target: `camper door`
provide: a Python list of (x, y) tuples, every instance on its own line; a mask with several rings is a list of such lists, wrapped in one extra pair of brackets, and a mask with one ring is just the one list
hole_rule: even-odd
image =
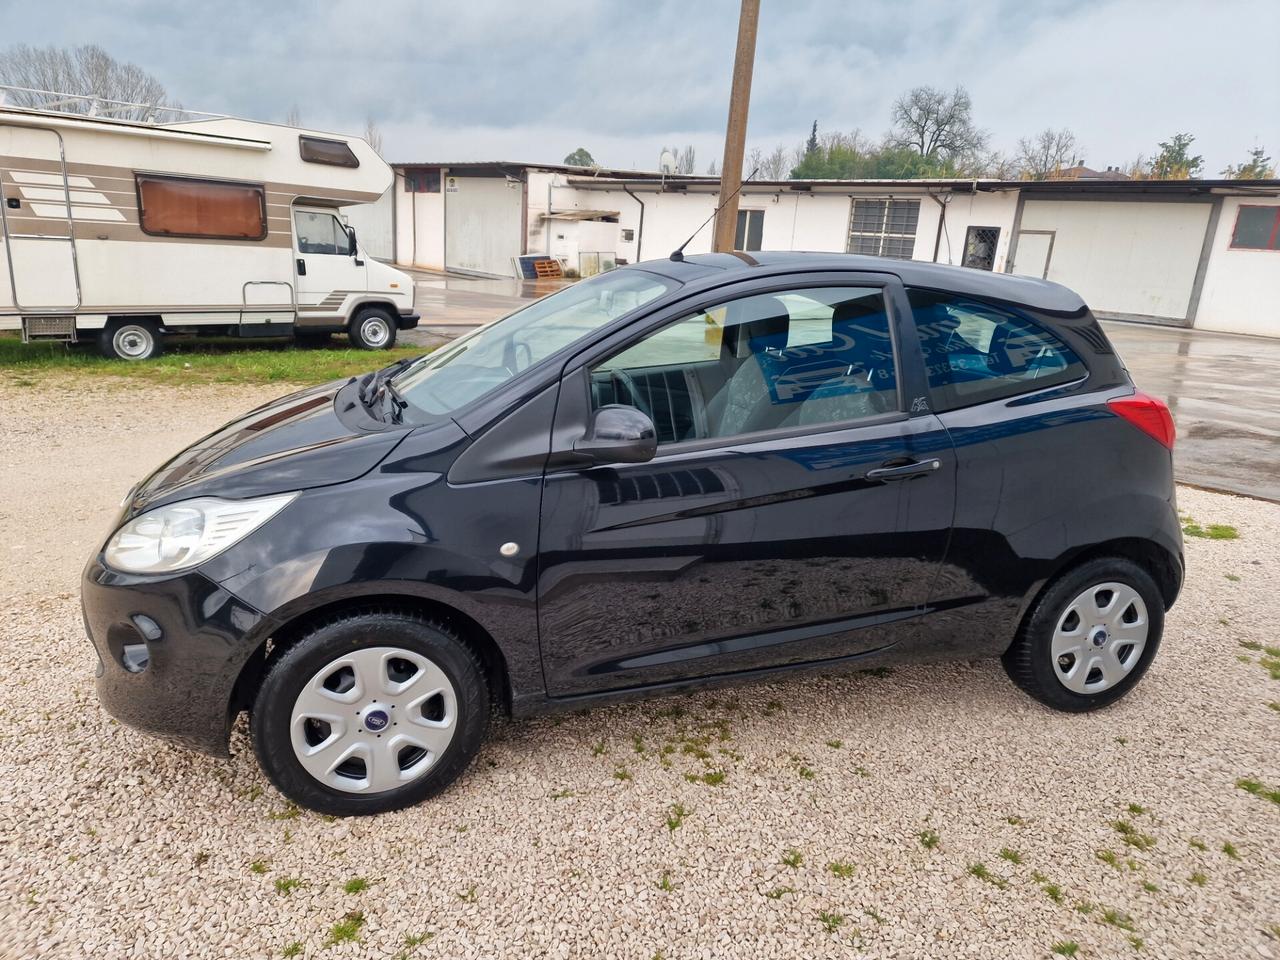
[(352, 247), (347, 229), (335, 213), (326, 209), (309, 209), (296, 207), (294, 211), (295, 243), (299, 316), (332, 322), (334, 315), (340, 314), (349, 295), (367, 291), (367, 272), (363, 261)]
[[(81, 189), (83, 177), (66, 178), (61, 137), (55, 131), (0, 123), (0, 210), (14, 302), (19, 310), (30, 312), (74, 311), (80, 303), (72, 214), (76, 203), (107, 203), (102, 194)], [(0, 282), (9, 286), (10, 276), (2, 276)]]

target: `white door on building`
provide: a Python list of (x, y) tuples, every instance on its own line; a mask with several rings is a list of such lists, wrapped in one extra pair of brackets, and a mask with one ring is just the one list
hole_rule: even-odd
[(1044, 279), (1047, 275), (1053, 246), (1054, 236), (1053, 231), (1020, 231), (1017, 236), (1017, 243), (1011, 272), (1017, 275)]
[(336, 314), (349, 294), (366, 292), (367, 288), (367, 270), (363, 261), (354, 255), (346, 228), (334, 212), (326, 209), (294, 207), (294, 233), (297, 280), (297, 302), (299, 306), (331, 305)]
[[(3, 205), (5, 251), (13, 277), (12, 289), (0, 296), (0, 304), (16, 302), (18, 309), (43, 312), (77, 309), (80, 299), (75, 257), (72, 210), (67, 203), (68, 186), (66, 182), (61, 137), (54, 131), (0, 124), (0, 156), (12, 158), (0, 172), (0, 201)], [(10, 282), (7, 269), (0, 281), (7, 288)], [(82, 191), (70, 190), (72, 205)]]
[(514, 276), (513, 259), (523, 253), (523, 191), (521, 182), (505, 177), (451, 176), (445, 177), (445, 268), (507, 277)]

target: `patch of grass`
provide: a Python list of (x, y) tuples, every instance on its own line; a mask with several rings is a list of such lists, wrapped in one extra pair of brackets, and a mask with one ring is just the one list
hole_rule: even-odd
[(1056, 903), (1062, 903), (1064, 899), (1064, 895), (1061, 887), (1054, 883), (1045, 883), (1042, 888), (1047, 896)]
[(781, 858), (782, 863), (794, 869), (798, 868), (803, 864), (804, 860), (803, 854), (799, 851), (793, 848), (788, 848), (783, 854)]
[(369, 881), (363, 877), (353, 877), (344, 883), (343, 889), (346, 893), (351, 895), (358, 894), (369, 888)]
[(358, 935), (365, 922), (364, 914), (359, 911), (352, 911), (347, 914), (330, 928), (329, 935), (325, 946), (330, 946), (346, 942), (354, 942), (358, 940)]
[(842, 861), (832, 861), (827, 865), (830, 872), (835, 876), (842, 879), (851, 877), (855, 872), (855, 866), (850, 863)]
[(724, 770), (716, 770), (704, 773), (700, 778), (702, 783), (709, 786), (717, 786), (721, 785), (725, 782), (726, 774)]
[(1158, 885), (1150, 881), (1143, 881), (1142, 886), (1143, 890), (1150, 893), (1159, 892), (1160, 889)]
[(1015, 850), (1007, 847), (1001, 849), (998, 856), (1005, 860), (1016, 865), (1023, 863), (1021, 854)]
[(274, 885), (277, 892), (283, 896), (287, 896), (302, 885), (303, 881), (299, 878), (293, 877), (281, 877), (276, 879)]
[(130, 362), (102, 358), (90, 344), (70, 345), (48, 342), (23, 344), (17, 336), (0, 335), (0, 375), (8, 380), (33, 382), (35, 376), (65, 374), (80, 378), (88, 376), (166, 384), (237, 383), (254, 384), (277, 383), (313, 384), (363, 374), (387, 365), (403, 357), (419, 356), (429, 351), (423, 347), (410, 345), (377, 352), (348, 348), (341, 339), (328, 349), (298, 349), (290, 340), (166, 337), (165, 354), (150, 361)]
[(299, 941), (293, 941), (284, 947), (281, 952), (282, 958), (292, 958), (301, 955), (303, 948), (303, 944)]
[(1135, 929), (1132, 919), (1126, 913), (1113, 909), (1107, 909), (1103, 913), (1101, 918), (1103, 922), (1107, 924), (1132, 933)]
[(1210, 524), (1203, 526), (1188, 517), (1183, 526), (1183, 532), (1185, 536), (1218, 540), (1231, 540), (1238, 539), (1239, 535), (1237, 528), (1226, 524)]
[(828, 747), (832, 749), (841, 749), (843, 745), (843, 741), (839, 739), (830, 739), (825, 742)]
[(1117, 869), (1120, 869), (1120, 861), (1118, 856), (1113, 852), (1109, 850), (1098, 850), (1095, 855), (1101, 861)]
[(1241, 858), (1237, 848), (1229, 841), (1225, 841), (1222, 847), (1222, 851), (1225, 855), (1234, 860), (1240, 860)]
[(765, 893), (766, 897), (773, 900), (780, 900), (784, 895), (795, 893), (795, 888), (788, 886), (779, 886)]
[(815, 779), (816, 775), (815, 771), (805, 765), (801, 765), (798, 769), (798, 773), (801, 778), (809, 780)]
[(940, 842), (940, 838), (936, 831), (930, 829), (926, 829), (919, 832), (917, 835), (918, 840), (925, 849), (931, 850), (936, 848)]
[(1050, 949), (1052, 954), (1065, 957), (1075, 957), (1079, 949), (1079, 945), (1073, 941), (1062, 941), (1052, 945)]
[(1135, 802), (1132, 802), (1127, 805), (1127, 810), (1131, 815), (1138, 816), (1148, 812), (1147, 808)]
[(255, 874), (261, 875), (267, 873), (267, 866), (264, 860), (254, 860), (250, 865), (250, 871)]
[(847, 919), (845, 915), (840, 913), (824, 911), (818, 914), (818, 918), (828, 933), (835, 933), (839, 928)]
[(991, 873), (985, 865), (979, 862), (979, 863), (970, 864), (967, 868), (968, 874), (1002, 889), (1007, 888), (1007, 882), (1001, 878)]
[(677, 803), (670, 806), (668, 812), (665, 823), (669, 831), (673, 832), (682, 825), (688, 812), (682, 804)]
[(1242, 778), (1236, 781), (1236, 787), (1258, 797), (1266, 799), (1275, 804), (1280, 805), (1280, 789), (1273, 788), (1253, 778)]
[(1124, 843), (1141, 851), (1149, 851), (1156, 843), (1155, 838), (1138, 830), (1130, 822), (1123, 820), (1117, 820), (1112, 823), (1113, 828), (1120, 834)]

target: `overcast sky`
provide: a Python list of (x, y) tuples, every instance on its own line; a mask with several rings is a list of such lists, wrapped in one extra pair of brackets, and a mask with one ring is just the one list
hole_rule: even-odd
[[(75, 45), (92, 42), (153, 72), (187, 107), (279, 121), (296, 102), (307, 126), (357, 134), (371, 115), (384, 133), (384, 154), (392, 161), (494, 159), (557, 161), (580, 145), (606, 166), (654, 169), (662, 145), (695, 145), (699, 172), (720, 156), (736, 33), (737, 0), (543, 0), (537, 2), (386, 0), (339, 3), (227, 0), (211, 3), (0, 1), (1, 43)], [(913, 85), (967, 86), (979, 125), (992, 132), (993, 145), (1012, 152), (1019, 137), (1049, 126), (1073, 129), (1089, 166), (1125, 165), (1177, 131), (1192, 132), (1211, 176), (1258, 144), (1280, 159), (1280, 75), (1277, 71), (1280, 0), (893, 0), (763, 0), (748, 139), (751, 146), (798, 145), (816, 118), (821, 129), (860, 130), (876, 138), (888, 128), (892, 99)]]

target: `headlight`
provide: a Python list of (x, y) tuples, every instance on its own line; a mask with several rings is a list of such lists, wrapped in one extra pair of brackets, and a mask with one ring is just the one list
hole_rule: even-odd
[(206, 561), (241, 540), (270, 519), (297, 497), (297, 492), (247, 500), (227, 500), (216, 498), (199, 498), (175, 503), (146, 512), (124, 524), (109, 540), (104, 552), (106, 563), (116, 570), (133, 573), (166, 573), (192, 567)]

